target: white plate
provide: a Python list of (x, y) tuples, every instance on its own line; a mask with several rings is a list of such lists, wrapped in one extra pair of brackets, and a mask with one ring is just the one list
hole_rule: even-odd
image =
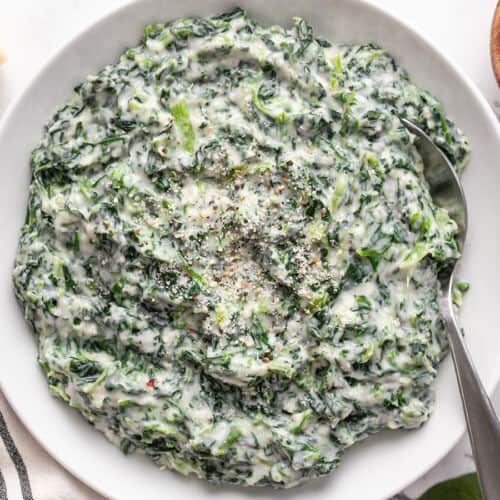
[[(0, 274), (0, 377), (2, 389), (19, 416), (37, 439), (59, 462), (87, 484), (107, 496), (125, 499), (187, 498), (197, 500), (216, 497), (231, 500), (255, 498), (307, 498), (313, 500), (381, 500), (402, 489), (430, 468), (450, 450), (465, 429), (453, 370), (448, 358), (441, 367), (437, 385), (437, 400), (433, 418), (419, 431), (386, 433), (371, 438), (349, 450), (338, 471), (331, 476), (298, 489), (278, 492), (211, 486), (202, 481), (158, 469), (146, 459), (137, 456), (125, 457), (77, 414), (49, 395), (45, 378), (37, 364), (35, 344), (13, 295), (10, 276), (20, 227), (23, 222), (30, 174), (29, 154), (42, 133), (42, 126), (69, 94), (73, 86), (105, 64), (114, 61), (123, 49), (137, 43), (144, 25), (189, 14), (202, 15), (223, 11), (235, 5), (233, 0), (148, 0), (127, 5), (93, 25), (68, 44), (49, 62), (7, 114), (0, 129), (0, 211), (1, 217)], [(378, 8), (357, 0), (239, 0), (239, 4), (262, 21), (288, 24), (292, 16), (301, 15), (311, 22), (318, 34), (335, 41), (374, 41), (388, 49), (409, 72), (414, 81), (433, 92), (444, 104), (447, 112), (469, 136), (473, 151), (472, 160), (463, 178), (470, 209), (470, 232), (461, 273), (473, 283), (462, 312), (462, 323), (468, 334), (468, 344), (486, 387), (491, 392), (500, 376), (500, 336), (497, 331), (500, 320), (500, 308), (497, 303), (500, 278), (500, 233), (498, 229), (500, 209), (500, 170), (496, 164), (500, 156), (500, 131), (493, 113), (474, 86), (433, 47), (406, 25)]]

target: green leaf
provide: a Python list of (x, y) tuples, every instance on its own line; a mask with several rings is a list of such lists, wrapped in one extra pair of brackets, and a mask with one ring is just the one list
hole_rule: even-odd
[(343, 72), (343, 62), (341, 54), (338, 54), (332, 58), (331, 63), (334, 69), (337, 78), (342, 76)]
[(84, 143), (85, 145), (94, 146), (101, 145), (105, 145), (119, 141), (125, 141), (128, 137), (128, 135), (124, 134), (122, 135), (111, 135), (106, 137), (101, 140), (94, 142), (88, 142)]
[(186, 264), (183, 266), (185, 271), (191, 279), (195, 280), (197, 282), (201, 285), (205, 285), (205, 281), (202, 275), (197, 272), (191, 267)]
[(123, 301), (124, 297), (123, 290), (123, 286), (125, 283), (125, 279), (121, 276), (120, 276), (111, 289), (112, 294), (115, 302), (116, 304), (121, 305)]
[(77, 287), (76, 283), (73, 279), (70, 271), (67, 265), (63, 265), (62, 268), (65, 284), (66, 290), (68, 290), (75, 291)]
[(328, 304), (330, 297), (326, 291), (325, 293), (321, 293), (314, 295), (308, 303), (307, 310), (313, 313), (320, 311), (325, 308)]
[(339, 202), (347, 186), (347, 179), (343, 176), (338, 178), (330, 201), (330, 205), (331, 213), (334, 214), (339, 206)]
[(269, 340), (267, 332), (258, 318), (254, 317), (249, 332), (253, 339), (255, 344), (255, 346), (258, 350), (262, 350), (269, 346)]
[(73, 249), (75, 252), (79, 252), (80, 248), (80, 241), (79, 232), (80, 231), (76, 230), (74, 231), (72, 239), (68, 242), (67, 246), (69, 249)]
[(270, 106), (266, 105), (259, 95), (259, 91), (253, 89), (252, 93), (253, 95), (253, 103), (256, 109), (263, 114), (267, 116), (273, 120), (278, 123), (284, 124), (288, 121), (288, 117), (287, 113), (283, 110), (281, 111), (277, 111), (273, 110)]
[(68, 367), (70, 372), (76, 375), (85, 383), (89, 383), (98, 380), (100, 376), (103, 372), (103, 368), (97, 361), (83, 357), (80, 358), (76, 357), (71, 357)]
[(419, 498), (419, 500), (481, 500), (481, 495), (477, 475), (474, 473), (470, 473), (459, 477), (442, 482), (432, 487)]
[(237, 442), (241, 435), (240, 429), (234, 426), (233, 426), (224, 440), (214, 451), (213, 454), (216, 456), (220, 456), (226, 453), (226, 452), (233, 444)]
[(306, 426), (309, 419), (312, 415), (313, 413), (311, 409), (307, 409), (299, 415), (299, 422), (293, 425), (289, 428), (289, 431), (294, 434), (298, 434), (302, 432), (303, 428)]
[(431, 249), (430, 245), (426, 243), (417, 242), (414, 246), (412, 250), (405, 256), (401, 265), (401, 269), (408, 269), (413, 268), (424, 258), (430, 253)]
[(363, 257), (368, 258), (372, 266), (373, 271), (376, 271), (378, 266), (380, 257), (384, 255), (386, 249), (378, 250), (366, 247), (363, 247), (356, 250), (357, 254)]
[(372, 309), (371, 302), (366, 296), (362, 295), (356, 295), (355, 298), (357, 305), (357, 306), (356, 310), (361, 311), (369, 311)]
[(277, 373), (283, 375), (284, 377), (291, 378), (296, 373), (296, 369), (290, 362), (286, 362), (279, 359), (275, 359), (269, 362), (267, 366), (269, 371), (273, 373)]
[(183, 148), (189, 152), (193, 152), (195, 144), (195, 136), (192, 124), (190, 118), (188, 108), (185, 100), (181, 100), (172, 105), (170, 110), (174, 120), (180, 139)]
[(456, 284), (457, 289), (464, 293), (468, 291), (470, 287), (470, 283), (467, 282), (462, 280), (463, 281), (458, 281)]

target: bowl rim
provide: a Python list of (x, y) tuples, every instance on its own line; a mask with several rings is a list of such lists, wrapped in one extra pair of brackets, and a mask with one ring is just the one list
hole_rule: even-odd
[[(492, 108), (477, 86), (464, 70), (457, 64), (451, 60), (424, 34), (419, 29), (403, 19), (390, 8), (380, 5), (374, 0), (350, 0), (353, 4), (358, 5), (366, 11), (370, 11), (388, 18), (390, 22), (397, 24), (437, 55), (440, 60), (468, 90), (472, 95), (475, 101), (481, 108), (500, 143), (500, 124)], [(93, 30), (108, 22), (112, 18), (151, 0), (126, 0), (123, 4), (112, 8), (103, 14), (87, 22), (72, 36), (67, 38), (54, 49), (7, 107), (0, 120), (0, 138), (8, 128), (11, 118), (22, 104), (28, 94), (38, 85), (38, 81), (43, 75), (69, 47), (77, 44)], [(81, 475), (77, 467), (67, 461), (51, 448), (28, 421), (18, 407), (13, 392), (3, 384), (0, 377), (0, 390), (19, 420), (39, 446), (62, 467), (78, 480), (97, 493), (106, 498), (111, 498), (108, 492), (101, 488), (99, 484)], [(395, 481), (390, 493), (392, 497), (412, 484), (435, 466), (454, 448), (465, 433), (466, 427), (464, 419), (455, 437), (451, 439), (448, 446), (431, 461), (426, 462), (424, 466), (414, 470), (412, 474), (405, 477), (404, 481)], [(500, 384), (500, 363), (490, 376), (489, 384), (485, 384), (486, 393), (490, 396)]]

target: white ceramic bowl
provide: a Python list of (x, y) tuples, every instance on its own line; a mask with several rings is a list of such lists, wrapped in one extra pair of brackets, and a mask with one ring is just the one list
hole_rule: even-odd
[[(293, 490), (277, 491), (212, 486), (202, 481), (158, 469), (146, 459), (138, 456), (126, 457), (72, 410), (50, 396), (44, 376), (37, 364), (35, 344), (13, 295), (10, 276), (20, 227), (23, 221), (30, 175), (29, 154), (42, 133), (42, 126), (69, 94), (73, 86), (107, 63), (114, 61), (123, 49), (137, 43), (144, 25), (190, 14), (201, 15), (220, 12), (234, 6), (234, 0), (146, 0), (127, 5), (87, 29), (69, 43), (49, 62), (7, 114), (0, 129), (0, 205), (1, 235), (0, 256), (0, 378), (3, 391), (26, 426), (46, 449), (63, 465), (87, 484), (105, 495), (123, 500), (177, 498), (203, 499), (294, 498), (349, 500), (372, 500), (386, 498), (402, 489), (426, 471), (449, 451), (464, 431), (462, 412), (450, 358), (442, 364), (436, 387), (437, 394), (434, 415), (424, 427), (417, 431), (384, 433), (373, 437), (349, 450), (341, 466), (332, 476)], [(500, 209), (500, 170), (496, 164), (500, 156), (500, 132), (495, 117), (475, 87), (432, 46), (405, 24), (378, 8), (359, 0), (239, 0), (239, 4), (260, 20), (287, 25), (294, 14), (304, 16), (321, 36), (336, 41), (373, 41), (383, 46), (407, 69), (415, 82), (428, 89), (444, 103), (447, 112), (470, 137), (473, 152), (472, 160), (463, 178), (470, 209), (470, 230), (461, 273), (473, 283), (462, 311), (462, 323), (468, 335), (468, 344), (486, 387), (491, 393), (500, 375), (500, 336), (497, 331), (500, 320), (500, 308), (497, 303), (500, 278), (500, 233), (498, 229)]]

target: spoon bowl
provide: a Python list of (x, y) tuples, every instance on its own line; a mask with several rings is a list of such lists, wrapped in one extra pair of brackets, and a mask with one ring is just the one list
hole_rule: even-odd
[(453, 166), (442, 150), (438, 148), (427, 134), (413, 123), (403, 118), (401, 120), (405, 127), (409, 130), (417, 137), (416, 141), (416, 145), (424, 164), (424, 175), (429, 185), (430, 194), (437, 206), (444, 208), (457, 224), (458, 228), (458, 232), (456, 236), (456, 240), (460, 251), (462, 251), (465, 243), (467, 231), (467, 205), (465, 195), (459, 178)]

